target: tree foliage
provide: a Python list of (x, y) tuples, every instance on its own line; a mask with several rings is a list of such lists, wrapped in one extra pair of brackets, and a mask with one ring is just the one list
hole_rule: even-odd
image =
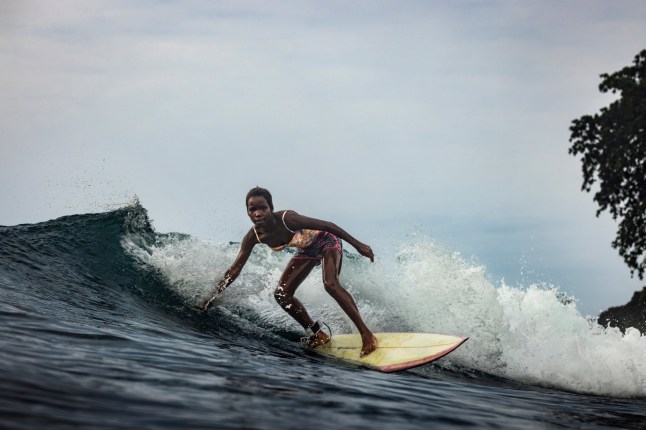
[(598, 182), (593, 200), (598, 204), (597, 216), (604, 211), (608, 211), (619, 224), (616, 238), (612, 243), (631, 270), (631, 275), (638, 274), (639, 279), (643, 279), (646, 268), (646, 50), (642, 50), (635, 58), (633, 64), (611, 74), (602, 74), (599, 89), (602, 93), (619, 93), (619, 98), (593, 115), (586, 115), (572, 122), (569, 153), (575, 156), (581, 155), (583, 178), (582, 191), (591, 192), (594, 184)]

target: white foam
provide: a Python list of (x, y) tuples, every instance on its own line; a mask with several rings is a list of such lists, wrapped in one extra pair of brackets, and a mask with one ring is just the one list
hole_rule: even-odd
[(525, 287), (511, 287), (501, 282), (497, 288), (485, 277), (485, 268), (470, 264), (457, 253), (443, 249), (425, 238), (417, 238), (403, 245), (399, 254), (398, 271), (399, 275), (398, 292), (389, 296), (388, 300), (397, 305), (414, 330), (470, 336), (470, 340), (448, 357), (460, 365), (523, 382), (581, 392), (619, 396), (646, 396), (646, 338), (633, 328), (624, 335), (616, 329), (604, 329), (593, 319), (582, 316), (577, 310), (575, 299), (565, 299), (555, 288), (545, 285), (532, 285)]
[[(564, 300), (558, 290), (546, 285), (510, 286), (501, 282), (497, 285), (487, 278), (485, 268), (467, 261), (458, 253), (442, 248), (427, 238), (416, 236), (404, 242), (393, 261), (372, 264), (360, 257), (344, 259), (341, 281), (354, 296), (366, 323), (376, 331), (408, 330), (469, 336), (470, 340), (444, 360), (459, 366), (478, 370), (527, 383), (586, 393), (620, 396), (646, 396), (646, 338), (633, 328), (623, 335), (616, 329), (605, 329), (578, 313), (575, 300)], [(167, 237), (149, 253), (141, 253), (140, 257), (156, 267), (167, 277), (172, 288), (188, 300), (193, 301), (209, 292), (235, 258), (239, 248), (226, 244), (216, 245), (190, 238)], [(298, 326), (273, 300), (273, 291), (290, 255), (272, 252), (266, 247), (256, 247), (241, 276), (217, 301), (220, 306), (243, 306), (251, 309), (262, 321), (271, 326), (299, 330)], [(354, 327), (322, 287), (320, 269), (315, 269), (298, 290), (297, 296), (307, 307), (314, 318), (323, 318), (338, 332), (354, 331)]]

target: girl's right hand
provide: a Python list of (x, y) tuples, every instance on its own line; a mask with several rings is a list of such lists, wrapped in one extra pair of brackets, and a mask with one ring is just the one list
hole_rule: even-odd
[(199, 310), (203, 312), (207, 311), (208, 309), (214, 305), (215, 300), (215, 294), (211, 294), (202, 298), (196, 303), (195, 307)]

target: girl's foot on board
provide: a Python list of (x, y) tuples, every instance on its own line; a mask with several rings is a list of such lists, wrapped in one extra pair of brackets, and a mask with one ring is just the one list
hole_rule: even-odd
[(326, 334), (321, 330), (315, 334), (309, 337), (308, 341), (307, 342), (307, 347), (311, 348), (313, 349), (323, 345), (329, 342), (330, 338), (331, 337)]
[(369, 332), (364, 335), (362, 333), (362, 345), (363, 343), (362, 349), (360, 353), (360, 358), (368, 355), (378, 348), (378, 343), (377, 338), (371, 333)]

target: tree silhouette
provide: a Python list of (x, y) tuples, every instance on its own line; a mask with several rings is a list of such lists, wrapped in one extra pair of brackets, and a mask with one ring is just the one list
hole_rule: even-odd
[(575, 156), (581, 155), (583, 178), (582, 191), (591, 192), (594, 185), (598, 181), (598, 188), (594, 195), (594, 200), (598, 205), (597, 216), (604, 211), (609, 211), (615, 221), (619, 221), (617, 236), (612, 243), (631, 270), (631, 276), (637, 273), (639, 280), (643, 279), (646, 268), (646, 50), (642, 50), (634, 59), (633, 65), (624, 68), (614, 73), (601, 75), (602, 81), (598, 89), (603, 93), (619, 93), (619, 98), (596, 114), (583, 116), (572, 122), (569, 153)]

